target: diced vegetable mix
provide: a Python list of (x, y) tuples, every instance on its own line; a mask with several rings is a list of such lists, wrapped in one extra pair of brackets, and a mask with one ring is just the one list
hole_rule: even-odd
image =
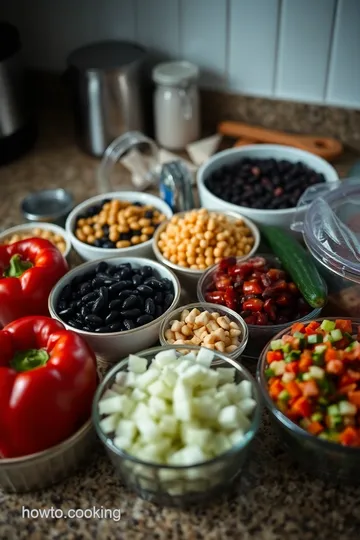
[(97, 407), (102, 418), (100, 424), (101, 430), (112, 439), (115, 446), (145, 462), (179, 466), (188, 466), (204, 462), (224, 453), (243, 439), (251, 424), (250, 419), (257, 404), (252, 395), (252, 385), (250, 381), (245, 380), (235, 384), (235, 368), (210, 368), (215, 354), (209, 349), (201, 348), (197, 355), (191, 352), (179, 359), (175, 350), (165, 350), (158, 353), (148, 367), (146, 359), (130, 354), (127, 372), (119, 372), (112, 387), (105, 392)]
[(305, 324), (296, 322), (291, 328), (291, 332), (272, 342), (267, 354), (267, 367), (265, 371), (269, 394), (280, 410), (290, 419), (311, 434), (325, 440), (353, 447), (360, 447), (360, 326), (357, 336), (353, 336), (351, 320), (335, 320), (337, 321), (324, 320), (321, 324), (315, 321)]

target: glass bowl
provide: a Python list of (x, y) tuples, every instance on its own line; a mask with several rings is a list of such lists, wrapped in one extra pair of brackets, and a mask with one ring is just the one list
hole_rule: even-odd
[[(257, 378), (264, 403), (269, 412), (271, 422), (281, 442), (285, 445), (294, 459), (309, 472), (328, 480), (358, 484), (360, 472), (360, 449), (346, 446), (324, 440), (310, 434), (292, 421), (279, 410), (269, 395), (267, 388), (267, 383), (264, 372), (268, 365), (266, 355), (270, 348), (270, 342), (263, 350), (259, 359), (257, 369)], [(273, 339), (279, 339), (291, 330), (290, 326), (277, 334)], [(360, 320), (351, 319), (353, 327), (353, 333), (357, 335), (357, 326), (360, 325)], [(327, 320), (335, 321), (337, 318), (326, 317)], [(313, 319), (321, 323), (325, 318)]]
[[(258, 358), (259, 355), (266, 344), (270, 340), (279, 332), (288, 328), (292, 324), (296, 322), (301, 322), (314, 319), (320, 315), (322, 308), (315, 308), (310, 313), (299, 319), (282, 324), (270, 325), (247, 325), (249, 330), (249, 337), (247, 346), (245, 352), (246, 355)], [(205, 296), (206, 292), (213, 280), (214, 276), (218, 270), (218, 263), (206, 270), (199, 280), (197, 290), (197, 297), (200, 303), (206, 302)], [(281, 262), (275, 255), (269, 254), (256, 254), (255, 256), (263, 257), (272, 264), (273, 267), (277, 268), (281, 268)], [(237, 262), (244, 262), (250, 258), (254, 257), (254, 254), (245, 258), (236, 258)]]
[(160, 343), (165, 346), (169, 345), (164, 333), (171, 327), (170, 322), (174, 320), (180, 320), (181, 312), (186, 309), (190, 311), (196, 307), (199, 311), (218, 312), (222, 316), (227, 316), (230, 320), (235, 322), (241, 328), (241, 335), (239, 336), (240, 346), (233, 352), (227, 355), (236, 360), (240, 357), (246, 346), (248, 341), (248, 327), (242, 317), (234, 311), (226, 307), (211, 303), (203, 302), (205, 303), (192, 303), (178, 308), (170, 312), (162, 322), (159, 333)]
[[(99, 423), (101, 419), (98, 410), (98, 404), (105, 391), (111, 387), (118, 373), (127, 371), (128, 359), (124, 359), (109, 371), (97, 389), (94, 399), (92, 416), (95, 429), (107, 452), (117, 472), (128, 486), (144, 499), (161, 505), (182, 507), (197, 503), (203, 502), (214, 496), (219, 495), (231, 485), (232, 481), (239, 477), (249, 457), (251, 445), (260, 426), (261, 412), (261, 398), (256, 383), (248, 371), (229, 357), (215, 351), (212, 368), (216, 369), (220, 367), (234, 367), (236, 371), (235, 382), (239, 383), (243, 380), (249, 381), (252, 386), (252, 394), (257, 404), (252, 416), (250, 428), (241, 441), (226, 452), (211, 460), (191, 466), (174, 466), (162, 465), (143, 461), (126, 453), (115, 446), (112, 441), (101, 429)], [(136, 354), (148, 360), (148, 368), (156, 354), (166, 349), (173, 350), (175, 346), (151, 348)], [(176, 349), (178, 357), (182, 356), (182, 348), (197, 353), (202, 348), (194, 346), (183, 346), (177, 345)]]

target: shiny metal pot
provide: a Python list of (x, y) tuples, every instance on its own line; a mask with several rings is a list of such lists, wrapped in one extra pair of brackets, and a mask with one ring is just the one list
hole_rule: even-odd
[(142, 68), (147, 53), (143, 48), (127, 42), (115, 41), (105, 41), (82, 47), (69, 55), (67, 77), (72, 92), (75, 120), (75, 126), (78, 143), (83, 150), (95, 156), (102, 156), (108, 145), (119, 136), (128, 131), (144, 131), (144, 120)]

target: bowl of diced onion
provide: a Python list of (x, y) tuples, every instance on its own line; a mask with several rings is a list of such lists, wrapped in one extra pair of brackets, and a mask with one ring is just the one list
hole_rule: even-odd
[(223, 492), (241, 473), (249, 456), (250, 447), (259, 428), (261, 415), (261, 402), (256, 382), (245, 368), (224, 354), (203, 347), (178, 345), (150, 349), (124, 359), (110, 370), (97, 389), (93, 404), (93, 421), (96, 430), (117, 472), (131, 489), (143, 498), (157, 504), (181, 507), (204, 501)]

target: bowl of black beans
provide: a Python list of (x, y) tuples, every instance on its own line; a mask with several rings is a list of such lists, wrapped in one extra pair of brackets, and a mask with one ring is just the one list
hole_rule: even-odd
[[(275, 225), (289, 228), (294, 218), (297, 205), (301, 196), (307, 188), (319, 183), (338, 181), (338, 175), (335, 169), (323, 159), (306, 151), (284, 146), (259, 144), (240, 147), (220, 152), (208, 160), (199, 170), (197, 176), (197, 182), (201, 206), (205, 208), (216, 208), (220, 210), (237, 211), (252, 220), (259, 225)], [(305, 205), (301, 211), (307, 210)]]
[(123, 357), (153, 345), (158, 341), (161, 322), (169, 312), (176, 308), (180, 295), (180, 287), (178, 279), (171, 270), (157, 262), (135, 257), (115, 257), (107, 259), (87, 262), (68, 272), (55, 286), (49, 295), (49, 310), (52, 317), (60, 321), (68, 328), (82, 336), (90, 345), (99, 359), (108, 362), (116, 362)]

